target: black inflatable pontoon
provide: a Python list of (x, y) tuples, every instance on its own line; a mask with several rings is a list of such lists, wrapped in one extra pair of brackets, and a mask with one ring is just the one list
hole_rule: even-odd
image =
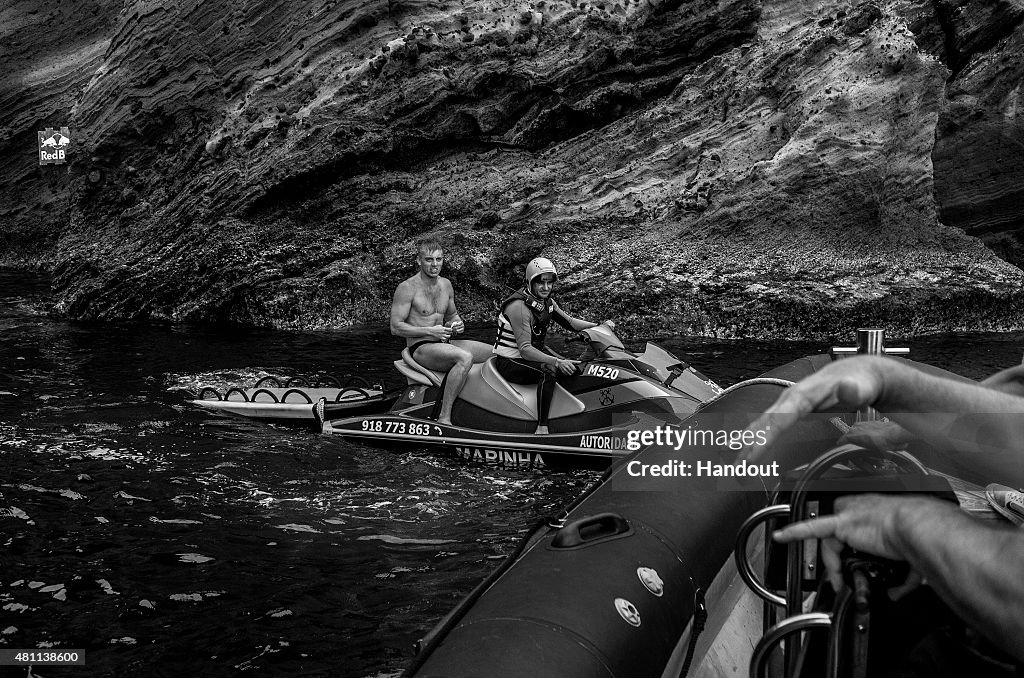
[[(563, 522), (538, 529), (503, 566), (479, 586), (422, 641), (422, 650), (407, 674), (421, 678), (448, 678), (478, 676), (540, 678), (678, 676), (688, 654), (691, 621), (703, 595), (709, 612), (715, 614), (719, 593), (709, 588), (730, 556), (738, 528), (750, 514), (765, 504), (768, 496), (757, 479), (743, 490), (723, 490), (712, 482), (689, 482), (679, 478), (639, 479), (629, 475), (627, 463), (617, 465), (602, 484), (567, 510)], [(741, 431), (780, 395), (783, 383), (761, 382), (728, 391), (687, 419), (685, 425), (696, 429)], [(787, 459), (779, 459), (781, 471), (808, 461), (833, 445), (838, 432), (824, 417), (797, 424), (774, 449), (787, 449)], [(639, 452), (631, 461), (662, 464), (671, 459), (734, 462), (738, 452), (725, 446), (689, 446), (669, 453), (652, 449)], [(829, 363), (828, 355), (801, 359), (765, 374), (765, 378), (796, 381)]]

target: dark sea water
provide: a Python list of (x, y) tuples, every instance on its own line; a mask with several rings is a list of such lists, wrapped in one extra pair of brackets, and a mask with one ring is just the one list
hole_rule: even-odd
[[(412, 644), (498, 563), (537, 520), (558, 511), (597, 478), (599, 473), (501, 469), (464, 463), (434, 449), (385, 451), (304, 431), (216, 416), (184, 406), (180, 388), (254, 382), (263, 375), (359, 374), (373, 381), (398, 382), (389, 369), (400, 345), (384, 331), (362, 329), (308, 333), (143, 324), (86, 324), (55, 320), (47, 314), (48, 284), (45, 278), (0, 270), (0, 648), (84, 648), (86, 667), (34, 667), (33, 676), (223, 676), (240, 674), (365, 677), (398, 675), (412, 656)], [(718, 342), (678, 337), (658, 341), (724, 386), (828, 346), (803, 343)], [(934, 337), (910, 342), (914, 358), (976, 378), (1021, 361), (1024, 334)], [(0, 667), (0, 675), (30, 675), (26, 668)], [(488, 328), (478, 326), (475, 337), (489, 341)], [(621, 326), (626, 343), (643, 345)]]

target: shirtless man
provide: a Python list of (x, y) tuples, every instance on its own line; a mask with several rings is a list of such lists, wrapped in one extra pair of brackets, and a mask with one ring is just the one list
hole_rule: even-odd
[(448, 279), (440, 276), (443, 260), (443, 248), (437, 240), (427, 239), (417, 242), (419, 272), (400, 284), (394, 295), (390, 318), (391, 334), (406, 338), (408, 349), (418, 363), (429, 369), (448, 373), (437, 422), (450, 425), (453, 404), (464, 385), (472, 364), (489, 359), (491, 346), (478, 342), (458, 340), (453, 342), (452, 337), (463, 332), (466, 326), (459, 315), (455, 304), (453, 287)]

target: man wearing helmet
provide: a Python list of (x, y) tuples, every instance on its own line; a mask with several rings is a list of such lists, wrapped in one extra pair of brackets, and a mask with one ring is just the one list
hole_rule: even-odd
[(486, 360), (490, 354), (489, 346), (480, 342), (465, 340), (452, 341), (452, 337), (463, 332), (465, 327), (455, 305), (453, 288), (449, 280), (440, 276), (443, 260), (443, 248), (436, 239), (424, 239), (417, 243), (419, 273), (400, 283), (394, 295), (390, 318), (391, 334), (406, 338), (408, 350), (416, 362), (431, 370), (447, 372), (437, 423), (450, 425), (452, 407), (465, 382), (472, 364)]
[(524, 288), (515, 292), (502, 302), (497, 319), (498, 330), (493, 352), (497, 355), (496, 366), (499, 373), (510, 382), (521, 384), (538, 384), (538, 434), (548, 434), (548, 413), (557, 377), (561, 375), (573, 375), (579, 362), (563, 358), (545, 345), (546, 332), (552, 320), (568, 330), (579, 332), (599, 324), (571, 317), (563, 311), (551, 297), (558, 274), (552, 262), (545, 258), (535, 258), (527, 265)]

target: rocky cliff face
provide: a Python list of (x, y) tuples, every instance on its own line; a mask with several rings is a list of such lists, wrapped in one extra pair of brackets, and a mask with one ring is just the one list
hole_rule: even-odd
[[(395, 283), (412, 273), (412, 241), (425, 233), (449, 240), (449, 269), (463, 309), (482, 319), (517, 278), (524, 262), (541, 251), (563, 268), (563, 303), (579, 315), (625, 319), (632, 330), (734, 336), (843, 336), (859, 325), (878, 323), (899, 333), (1024, 327), (1019, 163), (1022, 134), (1015, 107), (1022, 73), (1022, 10), (1013, 2), (993, 0), (821, 1), (537, 0), (519, 3), (331, 0), (146, 1), (94, 1), (70, 17), (20, 2), (0, 17), (0, 31), (26, 38), (0, 83), (0, 152), (12, 160), (0, 169), (0, 221), (8, 260), (52, 265), (62, 310), (74, 317), (212, 319), (290, 327), (318, 327), (384, 320)], [(62, 124), (73, 128), (73, 162), (64, 168), (35, 166), (35, 127)]]
[(1024, 70), (1024, 7), (1016, 3), (977, 3), (947, 1), (938, 3), (937, 12), (942, 33), (930, 40), (924, 35), (922, 43), (943, 57), (951, 71), (941, 111), (933, 154), (935, 169), (936, 196), (942, 221), (979, 238), (998, 255), (1018, 266), (1024, 265), (1024, 250), (1021, 233), (1024, 222), (1024, 120), (1017, 115), (1019, 91)]

